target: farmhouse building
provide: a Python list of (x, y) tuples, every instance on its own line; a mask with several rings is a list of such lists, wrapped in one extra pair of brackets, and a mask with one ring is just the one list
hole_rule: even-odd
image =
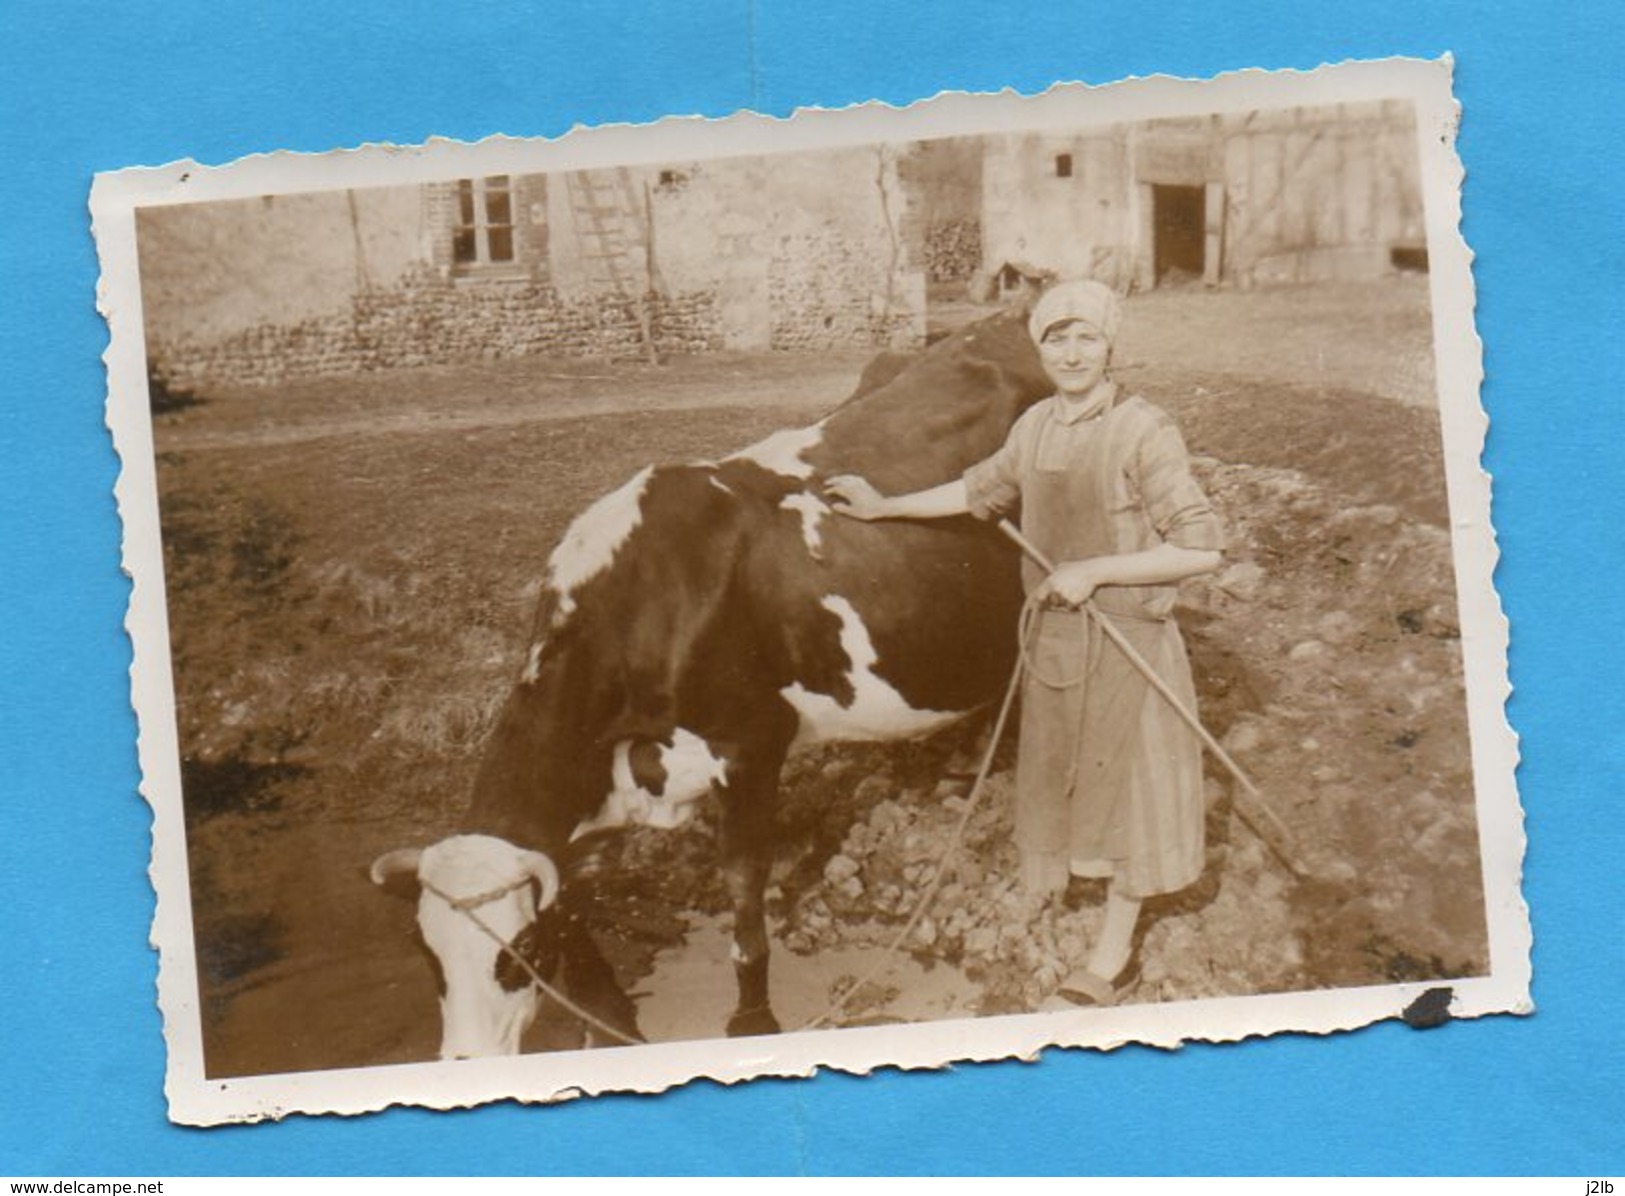
[(992, 274), (1029, 262), (1062, 276), (1094, 277), (1127, 292), (1194, 278), (1212, 286), (1369, 279), (1422, 261), (1424, 230), (1414, 116), (1406, 102), (1378, 102), (1156, 121), (1062, 133), (1011, 134), (987, 138), (982, 168), (984, 187), (982, 226), (984, 268)]
[(545, 174), (488, 176), (421, 185), (286, 195), (141, 210), (138, 231), (149, 359), (171, 383), (272, 381), (289, 376), (534, 354), (630, 358), (723, 349), (817, 351), (839, 346), (915, 346), (925, 337), (925, 279), (902, 241), (907, 204), (895, 147), (863, 147), (798, 154)]
[(666, 354), (724, 350), (813, 352), (853, 346), (915, 346), (926, 339), (928, 307), (940, 299), (994, 299), (1049, 276), (1094, 276), (1126, 292), (1187, 280), (1223, 287), (1368, 278), (1425, 260), (1414, 123), (1408, 103), (1371, 103), (806, 152), (553, 173), (516, 174), (141, 209), (137, 226), (149, 360), (167, 384), (274, 382), (280, 378), (537, 354), (655, 360)]

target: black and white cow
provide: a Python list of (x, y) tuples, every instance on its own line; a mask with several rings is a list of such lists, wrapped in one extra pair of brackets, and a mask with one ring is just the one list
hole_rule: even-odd
[[(500, 937), (583, 1008), (630, 1038), (637, 1034), (634, 1008), (589, 937), (557, 868), (574, 842), (599, 829), (631, 825), (678, 827), (708, 790), (721, 799), (720, 858), (733, 908), (738, 1005), (726, 1027), (734, 1035), (777, 1032), (768, 994), (769, 945), (763, 907), (780, 770), (791, 747), (810, 741), (887, 739), (923, 735), (996, 698), (1012, 669), (1021, 592), (1016, 552), (996, 531), (974, 520), (866, 523), (834, 516), (822, 493), (825, 478), (857, 472), (892, 494), (947, 481), (1000, 445), (1017, 414), (1050, 390), (1019, 313), (974, 323), (910, 359), (877, 358), (850, 399), (812, 427), (781, 432), (723, 461), (647, 468), (580, 515), (553, 552), (528, 656), (479, 766), (464, 833), (425, 849), (394, 851), (374, 863), (375, 881), (408, 874), (420, 882), (419, 927), (442, 976), (443, 1057), (514, 1053), (541, 1000), (526, 973), (495, 941)], [(472, 910), (493, 930), (489, 935), (465, 915)]]

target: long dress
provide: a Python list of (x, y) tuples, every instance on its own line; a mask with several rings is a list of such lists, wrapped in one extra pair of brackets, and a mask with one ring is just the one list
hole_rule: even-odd
[[(1124, 896), (1142, 897), (1179, 890), (1200, 876), (1204, 852), (1201, 744), (1171, 707), (1083, 611), (1046, 610), (1037, 616), (1030, 639), (1017, 767), (1015, 838), (1024, 862), (1042, 876), (1111, 876)], [(1182, 437), (1169, 415), (1134, 396), (1089, 419), (1075, 418), (1059, 397), (1038, 404), (1019, 419), (1002, 449), (964, 474), (973, 513), (990, 518), (1020, 505), (1022, 532), (1055, 563), (1139, 551), (1167, 542), (1194, 549), (1222, 549), (1223, 529), (1191, 470)], [(1172, 616), (1177, 585), (1100, 587), (1093, 600), (1190, 710), (1196, 710), (1194, 684), (1182, 636)], [(1044, 576), (1042, 569), (1027, 561), (1023, 577), (1029, 592)]]

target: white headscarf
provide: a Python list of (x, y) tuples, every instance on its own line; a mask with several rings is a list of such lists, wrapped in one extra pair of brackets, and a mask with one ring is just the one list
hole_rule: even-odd
[(1108, 342), (1115, 342), (1121, 318), (1119, 301), (1115, 292), (1103, 284), (1089, 280), (1072, 280), (1058, 283), (1043, 294), (1035, 305), (1029, 319), (1029, 332), (1035, 344), (1041, 343), (1046, 332), (1057, 324), (1079, 320), (1098, 331)]

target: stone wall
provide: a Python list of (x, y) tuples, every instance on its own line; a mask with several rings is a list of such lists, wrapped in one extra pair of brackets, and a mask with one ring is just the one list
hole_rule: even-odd
[[(393, 287), (371, 289), (354, 296), (346, 312), (287, 322), (267, 322), (219, 339), (149, 339), (149, 357), (169, 386), (187, 389), (218, 383), (261, 385), (292, 377), (414, 367), (460, 360), (488, 360), (534, 355), (640, 359), (645, 353), (638, 314), (633, 302), (611, 298), (566, 300), (549, 286), (532, 282), (475, 284), (448, 280), (424, 266)], [(719, 349), (722, 339), (714, 296), (703, 291), (648, 299), (651, 331), (661, 353), (693, 353)]]
[(988, 136), (984, 169), (983, 266), (991, 272), (1010, 262), (1043, 269), (1063, 277), (1091, 277), (1121, 289), (1128, 284), (1138, 238), (1128, 130), (1123, 125), (1070, 132), (1017, 133)]
[(982, 137), (961, 137), (914, 142), (898, 158), (897, 173), (909, 200), (899, 225), (912, 258), (931, 283), (968, 281), (981, 267), (982, 239), (981, 229), (984, 141)]
[(647, 170), (655, 264), (663, 285), (672, 291), (701, 290), (717, 294), (728, 348), (744, 351), (812, 351), (851, 346), (908, 346), (923, 343), (925, 327), (924, 273), (905, 232), (916, 205), (900, 178), (899, 155), (893, 147), (866, 146), (665, 165)]
[(925, 235), (924, 258), (928, 281), (935, 283), (962, 281), (968, 280), (981, 268), (982, 238), (981, 222), (976, 217), (935, 221), (928, 226)]
[(431, 231), (426, 224), (423, 188), (406, 186), (264, 196), (248, 199), (143, 208), (137, 211), (137, 240), (140, 264), (144, 323), (151, 340), (210, 342), (232, 338), (266, 324), (294, 325), (309, 319), (344, 316), (360, 290), (395, 287), (428, 259)]
[[(529, 355), (642, 358), (644, 316), (660, 353), (814, 351), (851, 346), (913, 346), (924, 342), (926, 301), (923, 253), (904, 233), (920, 224), (921, 209), (900, 180), (896, 148), (872, 146), (596, 171), (592, 176), (512, 176), (512, 260), (458, 262), (451, 241), (458, 216), (456, 181), (205, 204), (142, 213), (139, 234), (149, 359), (159, 375), (181, 389), (211, 382), (261, 384), (284, 378)], [(611, 241), (625, 247), (612, 278), (601, 264)], [(644, 313), (629, 295), (646, 294)]]
[(923, 310), (923, 287), (908, 287), (907, 280), (895, 279), (891, 295), (877, 289), (885, 284), (876, 277), (876, 263), (861, 250), (829, 229), (813, 229), (780, 236), (769, 265), (767, 301), (772, 317), (770, 348), (777, 351), (807, 352), (852, 345), (879, 346), (912, 344), (915, 312)]

